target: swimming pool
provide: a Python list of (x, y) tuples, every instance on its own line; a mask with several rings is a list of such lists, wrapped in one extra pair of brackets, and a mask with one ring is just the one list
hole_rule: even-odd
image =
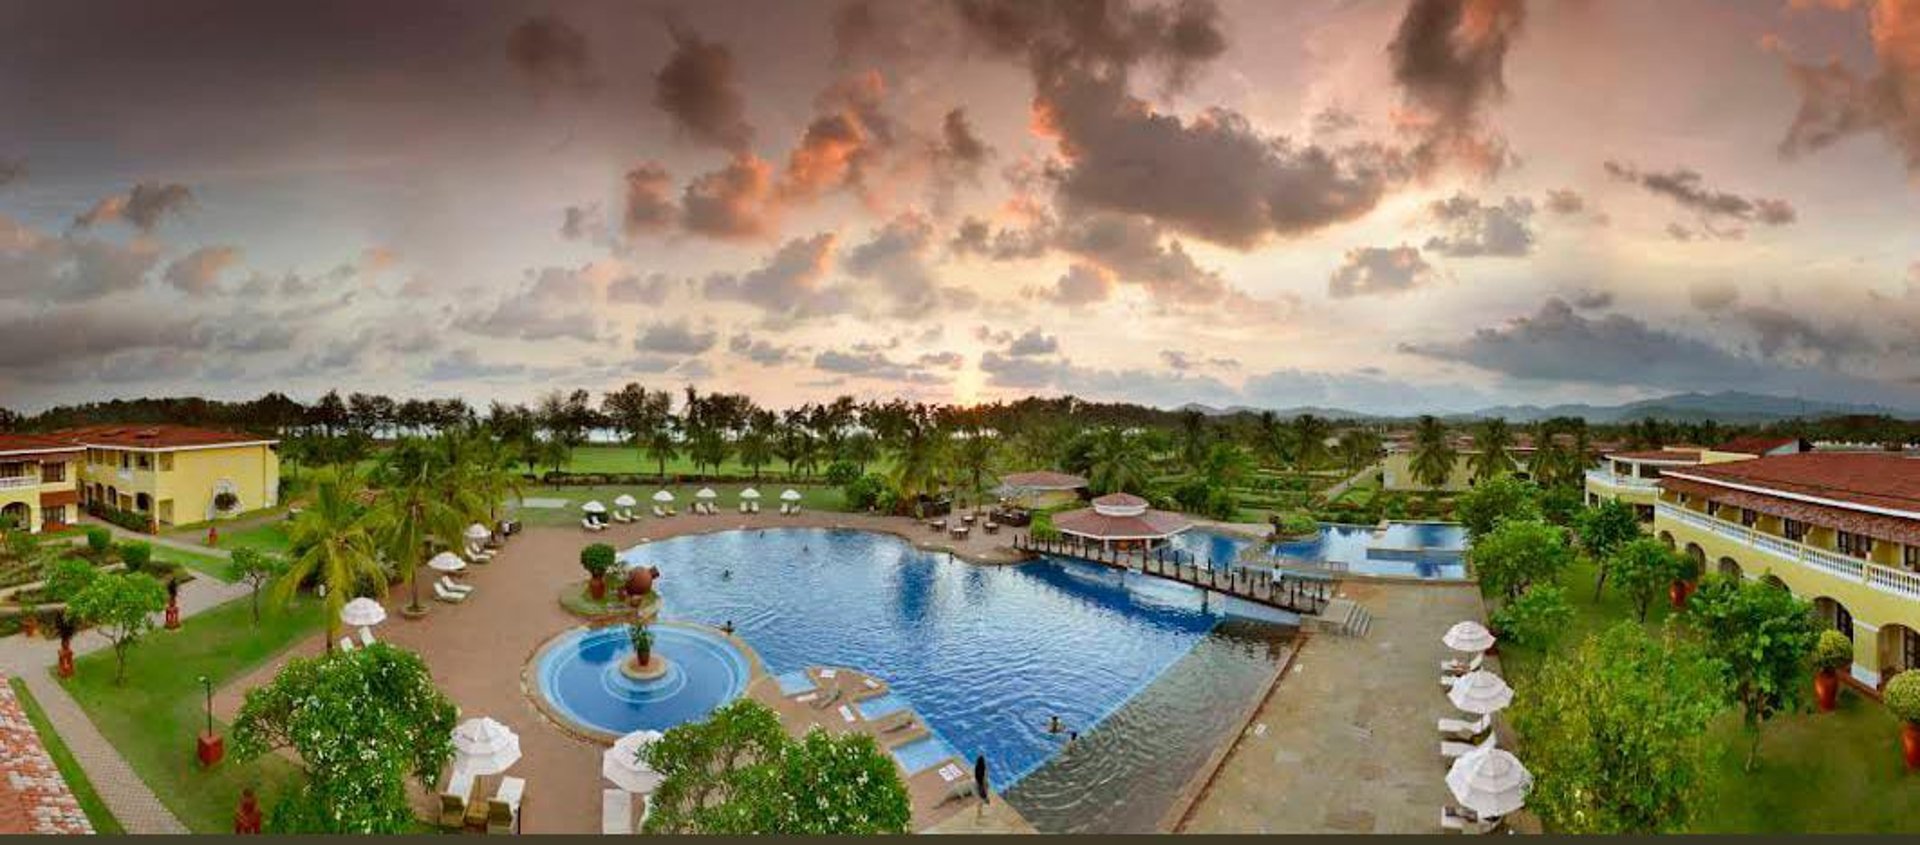
[[(662, 618), (726, 625), (757, 652), (767, 673), (786, 677), (809, 666), (847, 666), (887, 681), (893, 701), (873, 703), (877, 710), (910, 702), (940, 744), (914, 747), (905, 757), (916, 765), (943, 746), (965, 759), (984, 754), (994, 788), (1005, 791), (1059, 752), (1063, 737), (1047, 733), (1048, 718), (1057, 714), (1067, 726), (1084, 734), (1093, 729), (1204, 639), (1235, 605), (1184, 585), (1074, 562), (1043, 560), (1017, 566), (976, 566), (917, 549), (895, 536), (848, 530), (776, 529), (680, 537), (628, 549), (621, 557), (661, 569)], [(1215, 706), (1208, 691), (1193, 690), (1189, 703)]]
[[(1391, 522), (1384, 528), (1322, 523), (1316, 536), (1274, 544), (1270, 550), (1282, 558), (1343, 564), (1353, 574), (1447, 579), (1465, 579), (1464, 551), (1466, 544), (1464, 527), (1456, 524), (1424, 522)], [(1232, 566), (1242, 550), (1262, 545), (1263, 541), (1217, 531), (1196, 529), (1175, 537), (1174, 547), (1193, 555), (1198, 562)]]
[(540, 696), (550, 709), (578, 729), (615, 736), (643, 729), (662, 730), (707, 716), (713, 709), (742, 695), (751, 676), (747, 658), (737, 647), (718, 634), (685, 626), (651, 625), (655, 653), (666, 659), (665, 671), (659, 677), (641, 680), (626, 676), (619, 667), (634, 655), (626, 627), (580, 628), (566, 632), (540, 651), (535, 675)]

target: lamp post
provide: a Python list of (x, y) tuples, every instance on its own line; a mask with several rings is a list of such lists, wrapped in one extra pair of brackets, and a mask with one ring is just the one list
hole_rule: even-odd
[(203, 767), (211, 767), (222, 759), (224, 752), (224, 739), (214, 732), (213, 719), (211, 678), (202, 674), (197, 680), (202, 684), (205, 695), (206, 729), (198, 736), (197, 749), (197, 756)]

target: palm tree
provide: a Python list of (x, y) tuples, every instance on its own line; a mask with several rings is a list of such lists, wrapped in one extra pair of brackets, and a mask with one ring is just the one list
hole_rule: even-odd
[(1551, 420), (1542, 420), (1531, 426), (1534, 450), (1527, 460), (1526, 468), (1533, 481), (1543, 487), (1551, 486), (1562, 477), (1561, 469), (1566, 464), (1566, 456), (1562, 453), (1557, 438), (1558, 428)]
[(679, 453), (678, 445), (671, 423), (663, 421), (648, 433), (645, 448), (646, 454), (657, 462), (659, 476), (664, 483), (666, 477), (665, 468), (667, 462), (677, 457)]
[(1262, 411), (1258, 421), (1258, 437), (1259, 449), (1275, 466), (1291, 464), (1294, 458), (1293, 440), (1289, 429), (1273, 411)]
[(890, 480), (900, 505), (911, 503), (917, 518), (920, 514), (920, 497), (936, 490), (939, 484), (940, 444), (936, 431), (927, 425), (915, 424), (903, 428), (895, 454), (895, 461)]
[(1495, 417), (1484, 422), (1476, 431), (1474, 436), (1475, 452), (1468, 461), (1472, 477), (1477, 481), (1486, 481), (1511, 470), (1513, 465), (1510, 449), (1513, 439), (1511, 431), (1504, 418)]
[(1095, 492), (1102, 494), (1118, 492), (1144, 492), (1150, 472), (1148, 453), (1142, 440), (1110, 426), (1095, 434), (1089, 455), (1090, 463), (1089, 487)]
[(1379, 458), (1380, 439), (1372, 430), (1361, 427), (1353, 427), (1342, 432), (1337, 447), (1342, 463), (1350, 474), (1356, 474)]
[(1413, 460), (1410, 468), (1416, 481), (1431, 490), (1443, 488), (1452, 475), (1457, 456), (1455, 451), (1449, 442), (1445, 426), (1437, 417), (1424, 415), (1419, 418), (1415, 428)]
[(1253, 470), (1253, 462), (1241, 447), (1233, 443), (1222, 441), (1214, 444), (1208, 452), (1203, 467), (1203, 474), (1210, 487), (1238, 487)]
[(953, 453), (953, 461), (956, 476), (969, 479), (969, 492), (974, 496), (974, 502), (976, 513), (994, 462), (997, 444), (994, 437), (984, 430), (976, 428), (969, 431), (968, 436), (957, 441)]
[(397, 567), (410, 592), (409, 612), (423, 612), (416, 575), (431, 546), (455, 548), (464, 542), (464, 528), (486, 509), (484, 503), (466, 482), (469, 475), (459, 453), (461, 434), (450, 430), (429, 443), (408, 437), (387, 453), (385, 484), (373, 508), (366, 515), (366, 528), (380, 549)]
[(871, 433), (856, 431), (846, 436), (842, 442), (841, 453), (844, 459), (854, 462), (864, 476), (869, 464), (879, 457), (879, 443)]
[(302, 584), (311, 579), (326, 591), (326, 647), (330, 650), (339, 630), (341, 609), (356, 591), (369, 584), (382, 597), (386, 594), (388, 573), (380, 560), (380, 552), (368, 524), (366, 508), (356, 501), (364, 488), (351, 469), (331, 468), (317, 471), (312, 475), (310, 505), (293, 520), (289, 534), (291, 557), (287, 570), (274, 584), (270, 599), (283, 605), (289, 603)]
[(473, 436), (472, 462), (467, 480), (475, 494), (483, 498), (486, 504), (487, 521), (491, 525), (498, 521), (498, 505), (510, 497), (517, 500), (523, 496), (521, 475), (513, 469), (514, 458), (512, 446), (483, 429), (477, 429)]
[(757, 423), (743, 431), (736, 444), (740, 462), (750, 470), (755, 480), (759, 480), (762, 467), (773, 460), (772, 443), (765, 428)]
[(1207, 458), (1207, 449), (1209, 440), (1206, 417), (1199, 411), (1190, 409), (1181, 413), (1179, 438), (1180, 437), (1182, 460), (1191, 469), (1197, 471), (1201, 469)]
[(1331, 428), (1327, 421), (1312, 414), (1301, 414), (1293, 420), (1291, 427), (1294, 455), (1294, 466), (1297, 471), (1305, 471), (1322, 462), (1326, 459), (1328, 452), (1325, 441)]

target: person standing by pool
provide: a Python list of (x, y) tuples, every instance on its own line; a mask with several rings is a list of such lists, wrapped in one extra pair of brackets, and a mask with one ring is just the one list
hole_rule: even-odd
[(977, 755), (975, 763), (974, 772), (976, 788), (983, 804), (990, 803), (990, 794), (987, 784), (987, 762), (984, 755)]

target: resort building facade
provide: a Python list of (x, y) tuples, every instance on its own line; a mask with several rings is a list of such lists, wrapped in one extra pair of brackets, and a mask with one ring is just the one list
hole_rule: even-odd
[(80, 503), (78, 493), (79, 466), (85, 448), (66, 441), (41, 436), (18, 434), (0, 434), (0, 521), (32, 533), (72, 523), (76, 519)]
[(1607, 501), (1618, 501), (1632, 505), (1643, 526), (1654, 523), (1659, 480), (1665, 472), (1682, 468), (1749, 460), (1759, 457), (1805, 452), (1810, 448), (1806, 442), (1790, 438), (1740, 438), (1713, 448), (1677, 446), (1653, 450), (1603, 453), (1600, 466), (1586, 471), (1584, 486), (1586, 503), (1591, 506)]
[(1023, 507), (1038, 509), (1058, 507), (1073, 504), (1080, 500), (1089, 483), (1087, 479), (1071, 474), (1052, 471), (1034, 471), (1005, 474), (996, 492), (999, 496)]
[(143, 515), (155, 528), (213, 520), (277, 505), (279, 489), (278, 441), (247, 434), (172, 425), (134, 425), (93, 426), (56, 432), (54, 436), (80, 446), (84, 451), (79, 493), (87, 507), (102, 507)]
[(1660, 540), (1698, 560), (1705, 569), (1773, 582), (1812, 602), (1823, 619), (1854, 641), (1853, 678), (1875, 689), (1894, 673), (1920, 667), (1920, 458), (1894, 453), (1843, 453), (1809, 452), (1664, 468), (1657, 485), (1653, 531)]

